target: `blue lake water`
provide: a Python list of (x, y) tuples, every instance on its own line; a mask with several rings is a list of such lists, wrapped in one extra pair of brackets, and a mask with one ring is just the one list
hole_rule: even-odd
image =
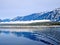
[(0, 29), (0, 45), (60, 45), (60, 27), (42, 27), (38, 28), (34, 28), (22, 29), (15, 29), (17, 28), (13, 29)]

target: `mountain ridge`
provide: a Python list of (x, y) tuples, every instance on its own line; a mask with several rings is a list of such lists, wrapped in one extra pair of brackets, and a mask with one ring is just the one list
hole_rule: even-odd
[(12, 19), (5, 19), (1, 20), (0, 18), (0, 22), (4, 22), (17, 21), (25, 21), (38, 20), (45, 20), (43, 19), (48, 20), (50, 20), (54, 22), (60, 22), (60, 8), (57, 8), (57, 9), (47, 12), (43, 13), (45, 12), (39, 13), (35, 13), (25, 16), (22, 17), (18, 16)]

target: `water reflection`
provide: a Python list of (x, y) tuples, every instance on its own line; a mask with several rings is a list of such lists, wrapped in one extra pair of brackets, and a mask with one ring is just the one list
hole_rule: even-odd
[[(50, 28), (39, 28), (39, 29), (32, 29), (32, 31), (30, 31), (30, 28), (28, 32), (27, 31), (19, 31), (19, 32), (16, 32), (16, 31), (3, 31), (3, 30), (0, 30), (0, 35), (1, 33), (5, 33), (7, 35), (7, 34), (12, 34), (12, 36), (11, 35), (9, 37), (12, 37), (15, 36), (15, 37), (19, 37), (19, 39), (21, 39), (20, 37), (23, 37), (35, 41), (39, 42), (38, 44), (34, 44), (34, 45), (40, 45), (41, 44), (42, 45), (43, 44), (43, 45), (59, 45), (60, 44), (60, 27), (57, 28), (56, 27), (50, 27)], [(14, 39), (16, 41), (16, 43), (18, 43), (14, 38), (11, 38)], [(15, 30), (19, 30), (19, 29), (15, 29)], [(10, 29), (10, 30), (13, 30), (13, 29)], [(28, 30), (28, 29), (25, 29), (25, 30)], [(24, 30), (23, 28), (22, 30)], [(2, 36), (3, 38), (5, 38)], [(33, 45), (33, 43), (31, 45)], [(23, 40), (26, 41), (26, 40)], [(19, 43), (20, 44), (20, 42)], [(5, 29), (4, 30), (5, 30)], [(8, 30), (8, 29), (7, 29)], [(57, 37), (58, 36), (58, 37)], [(10, 39), (10, 38), (9, 38)], [(9, 40), (10, 41), (10, 40)], [(0, 41), (1, 42), (1, 41)], [(22, 45), (23, 45), (23, 44)]]
[[(19, 36), (23, 36), (30, 39), (37, 41), (40, 41), (47, 44), (53, 45), (53, 44), (49, 42), (42, 39), (38, 38), (36, 34), (28, 32), (14, 32), (14, 34), (18, 36), (19, 38)], [(41, 36), (41, 38), (42, 38), (42, 37)]]

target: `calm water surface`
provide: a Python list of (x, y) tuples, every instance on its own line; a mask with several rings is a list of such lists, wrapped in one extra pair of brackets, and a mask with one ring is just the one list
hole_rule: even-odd
[(17, 28), (13, 29), (0, 29), (0, 45), (60, 45), (60, 27), (42, 27), (38, 28), (34, 28), (22, 29), (23, 28), (19, 29), (15, 29)]

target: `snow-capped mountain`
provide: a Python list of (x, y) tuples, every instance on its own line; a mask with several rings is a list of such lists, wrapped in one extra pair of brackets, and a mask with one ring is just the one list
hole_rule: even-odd
[(24, 21), (37, 20), (45, 20), (43, 19), (54, 21), (55, 23), (55, 21), (59, 22), (60, 20), (60, 8), (57, 8), (57, 9), (47, 12), (43, 13), (45, 12), (40, 13), (36, 13), (28, 15), (29, 16), (24, 16), (22, 17), (18, 16), (10, 20), (11, 19), (6, 19), (2, 20), (3, 22), (8, 21), (8, 22), (11, 21)]

